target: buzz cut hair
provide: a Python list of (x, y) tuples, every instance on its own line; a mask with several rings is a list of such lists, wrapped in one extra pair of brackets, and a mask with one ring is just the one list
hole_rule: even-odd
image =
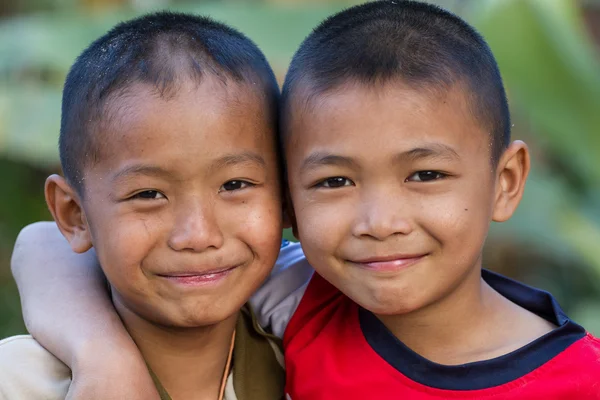
[(235, 29), (206, 17), (170, 12), (159, 12), (140, 17), (118, 24), (84, 50), (71, 67), (64, 84), (59, 142), (60, 160), (65, 178), (82, 196), (84, 169), (98, 160), (104, 138), (99, 137), (100, 128), (110, 119), (110, 103), (136, 84), (142, 83), (150, 86), (162, 98), (174, 97), (184, 79), (200, 82), (207, 76), (211, 75), (225, 82), (247, 83), (264, 97), (269, 108), (267, 115), (273, 116), (275, 125), (278, 112), (279, 88), (274, 74), (263, 53), (250, 39)]
[(423, 90), (439, 94), (458, 85), (463, 91), (470, 112), (481, 126), (490, 136), (491, 160), (496, 163), (510, 142), (511, 126), (509, 107), (499, 68), (490, 48), (478, 32), (458, 16), (437, 6), (423, 2), (403, 0), (382, 0), (351, 7), (326, 19), (311, 32), (294, 55), (283, 85), (281, 103), (281, 141), (285, 142), (286, 125), (293, 111), (290, 106), (300, 98), (306, 102), (337, 89), (347, 83), (356, 83), (364, 85), (377, 85), (400, 82), (415, 90)]

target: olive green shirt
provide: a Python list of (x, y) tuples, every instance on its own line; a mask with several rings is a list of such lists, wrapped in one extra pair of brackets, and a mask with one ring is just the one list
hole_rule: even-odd
[[(225, 400), (278, 400), (283, 398), (285, 373), (283, 367), (283, 355), (281, 351), (280, 340), (264, 332), (257, 322), (249, 307), (244, 307), (237, 322), (236, 333), (233, 355), (233, 366), (228, 378), (225, 393)], [(0, 400), (65, 400), (71, 381), (71, 372), (69, 368), (45, 349), (29, 335), (21, 335), (8, 338), (0, 341)], [(152, 374), (162, 400), (172, 400), (156, 376)]]

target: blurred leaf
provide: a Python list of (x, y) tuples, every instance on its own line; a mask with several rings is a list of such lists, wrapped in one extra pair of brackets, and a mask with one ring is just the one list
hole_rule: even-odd
[(587, 263), (595, 268), (600, 279), (600, 253), (599, 249), (600, 243), (600, 225), (594, 223), (592, 219), (585, 214), (577, 210), (571, 209), (565, 209), (557, 218), (560, 225), (559, 231), (564, 239)]
[(594, 301), (590, 299), (590, 300), (580, 302), (577, 307), (576, 307), (571, 311), (570, 315), (572, 319), (586, 328), (590, 332), (596, 336), (600, 336), (600, 318), (597, 317), (600, 315), (600, 304), (598, 301)]
[(289, 241), (297, 242), (297, 239), (295, 238), (293, 234), (292, 229), (284, 229), (283, 234), (283, 239), (285, 239)]
[(13, 282), (0, 283), (0, 338), (4, 338), (9, 336), (27, 333), (21, 316), (21, 308), (17, 289), (15, 283)]
[(531, 170), (523, 198), (516, 212), (509, 221), (499, 224), (493, 224), (490, 235), (494, 240), (508, 240), (528, 246), (534, 246), (544, 249), (551, 249), (556, 256), (571, 261), (574, 255), (572, 250), (557, 233), (558, 223), (554, 216), (564, 208), (569, 206), (569, 200), (566, 196), (565, 187), (557, 180), (548, 177), (538, 168)]
[(20, 159), (36, 165), (48, 166), (57, 164), (57, 142), (60, 124), (60, 108), (61, 94), (58, 89), (37, 86), (22, 86), (10, 85), (0, 92), (0, 154), (4, 153), (14, 159)]
[[(598, 211), (600, 184), (600, 137), (598, 133), (600, 128), (600, 64), (596, 53), (585, 31), (576, 3), (568, 0), (483, 0), (473, 10), (477, 26), (482, 30), (497, 58), (511, 98), (518, 108), (522, 119), (524, 115), (539, 133), (537, 137), (546, 149), (548, 159), (559, 157), (561, 167), (569, 170), (554, 171), (550, 165), (536, 164), (528, 182), (524, 198), (516, 214), (509, 223), (494, 228), (492, 234), (534, 246), (562, 259), (565, 266), (582, 263), (591, 267), (596, 277), (600, 279), (600, 253), (597, 248), (600, 238), (600, 215)], [(582, 194), (574, 192), (574, 183), (568, 179), (575, 174), (585, 187)]]
[(43, 190), (43, 182), (49, 171), (39, 170), (25, 164), (13, 162), (0, 157), (0, 178), (3, 196), (0, 196), (0, 338), (7, 336), (25, 332), (22, 320), (18, 294), (9, 269), (9, 261), (15, 239), (19, 231), (25, 224), (40, 220), (48, 220), (50, 216), (44, 201)]
[[(64, 77), (78, 54), (90, 43), (118, 22), (138, 15), (134, 11), (120, 9), (112, 12), (83, 15), (70, 12), (29, 16), (0, 21), (0, 77), (6, 77), (0, 96), (0, 154), (44, 166), (58, 161), (57, 140), (59, 131), (61, 90)], [(238, 3), (184, 3), (169, 9), (207, 15), (236, 27), (253, 39), (266, 54), (281, 78), (295, 49), (314, 26), (328, 15), (340, 9), (342, 5), (317, 4), (300, 8)]]
[(600, 64), (589, 38), (585, 33), (576, 2), (569, 0), (484, 0), (476, 10), (480, 13), (474, 18), (495, 53), (512, 98), (527, 114), (536, 128), (545, 135), (542, 139), (551, 150), (565, 160), (565, 165), (572, 165), (574, 170), (587, 180), (600, 184), (600, 164), (597, 160), (600, 155), (600, 112)]
[(83, 16), (73, 13), (64, 13), (60, 14), (41, 14), (5, 20), (0, 23), (0, 71), (17, 71), (21, 69), (31, 69), (32, 67), (53, 69), (61, 71), (65, 74), (77, 55), (94, 39), (102, 34), (113, 24), (119, 20), (113, 15)]
[(589, 209), (578, 207), (565, 184), (545, 174), (538, 169), (534, 169), (530, 175), (522, 202), (514, 216), (506, 223), (494, 225), (490, 233), (491, 240), (508, 240), (523, 246), (534, 246), (551, 255), (553, 259), (559, 259), (564, 266), (585, 264), (592, 268), (593, 274), (596, 278), (595, 283), (600, 293), (600, 253), (597, 248), (600, 243), (600, 225), (596, 219), (599, 215), (599, 209), (595, 209), (596, 215), (593, 217)]

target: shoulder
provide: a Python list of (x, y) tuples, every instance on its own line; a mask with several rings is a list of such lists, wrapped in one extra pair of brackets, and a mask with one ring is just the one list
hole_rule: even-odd
[(306, 259), (300, 244), (283, 241), (279, 256), (270, 276), (251, 298), (250, 303), (262, 327), (267, 328), (277, 336), (282, 337), (288, 323), (295, 311), (304, 293), (313, 273), (313, 269)]
[[(275, 279), (284, 276), (286, 281), (290, 282), (290, 288), (296, 288), (305, 285), (310, 279), (314, 271), (312, 267), (307, 260), (302, 248), (301, 243), (293, 243), (283, 240), (276, 263), (270, 275), (270, 279)], [(281, 280), (283, 284), (284, 279)]]
[(346, 323), (357, 316), (357, 305), (353, 302), (334, 286), (317, 273), (315, 273), (310, 281), (300, 302), (285, 331), (284, 340), (284, 346), (287, 352), (292, 341), (303, 346), (325, 332), (324, 327), (328, 326), (332, 329), (326, 330), (333, 333), (337, 328), (347, 325)]
[(600, 341), (587, 332), (583, 337), (573, 343), (543, 366), (530, 375), (538, 385), (529, 385), (534, 389), (550, 398), (600, 400)]
[(8, 400), (45, 399), (52, 400), (65, 399), (71, 380), (71, 372), (68, 367), (61, 362), (29, 335), (22, 335), (6, 338), (0, 342), (0, 400)]
[(225, 398), (231, 399), (240, 398), (280, 399), (284, 389), (285, 377), (283, 354), (281, 349), (280, 340), (272, 335), (265, 333), (258, 323), (249, 307), (244, 307), (237, 324), (233, 357), (234, 361), (232, 379), (228, 379), (233, 383)]
[(562, 354), (564, 361), (570, 364), (579, 365), (581, 369), (590, 369), (595, 372), (596, 376), (600, 381), (600, 340), (589, 333), (586, 333), (585, 336), (580, 339), (567, 348)]
[(600, 340), (599, 340), (587, 332), (583, 337), (571, 344), (561, 352), (553, 357), (550, 361), (540, 368), (539, 379), (549, 382), (549, 386), (567, 387), (572, 391), (574, 387), (583, 392), (591, 390), (599, 396), (593, 399), (600, 398), (600, 387), (598, 382), (600, 382)]

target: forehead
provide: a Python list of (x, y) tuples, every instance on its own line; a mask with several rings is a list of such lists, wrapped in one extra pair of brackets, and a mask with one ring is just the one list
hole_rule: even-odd
[(300, 96), (292, 103), (291, 116), (287, 134), (286, 147), (288, 155), (300, 148), (336, 145), (338, 149), (356, 152), (361, 149), (372, 149), (376, 143), (386, 148), (395, 147), (408, 148), (418, 146), (424, 143), (440, 143), (451, 147), (463, 153), (480, 152), (489, 148), (491, 143), (489, 134), (485, 132), (472, 112), (468, 102), (466, 91), (457, 86), (442, 90), (416, 89), (401, 83), (374, 85), (355, 84), (351, 83), (317, 96)]
[(246, 84), (219, 80), (218, 78), (206, 77), (201, 83), (183, 82), (171, 96), (162, 96), (152, 86), (144, 84), (136, 84), (115, 95), (107, 102), (97, 134), (101, 140), (102, 153), (105, 158), (135, 157), (162, 147), (162, 152), (166, 152), (170, 149), (183, 153), (195, 152), (199, 157), (219, 148), (230, 147), (256, 147), (266, 151), (274, 135), (273, 123), (266, 99), (256, 90), (249, 88)]

